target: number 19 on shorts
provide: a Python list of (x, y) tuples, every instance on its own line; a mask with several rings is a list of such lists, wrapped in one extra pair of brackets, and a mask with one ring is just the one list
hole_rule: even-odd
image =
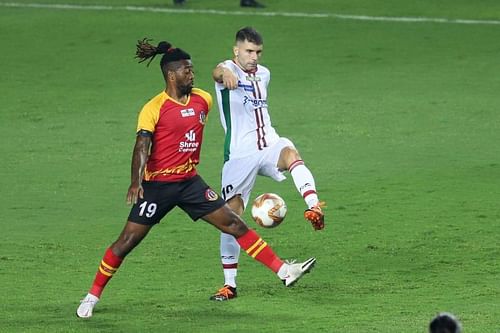
[(147, 218), (151, 218), (156, 212), (157, 208), (157, 204), (155, 203), (149, 203), (146, 201), (145, 201), (138, 207), (140, 207), (139, 216), (144, 216), (144, 214)]

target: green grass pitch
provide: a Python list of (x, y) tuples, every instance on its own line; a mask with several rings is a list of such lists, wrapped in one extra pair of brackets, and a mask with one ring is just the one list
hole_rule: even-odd
[[(260, 12), (321, 13), (382, 17), (419, 17), (475, 20), (473, 24), (360, 20), (325, 17), (256, 16), (238, 7), (238, 0), (188, 0), (186, 8), (243, 11), (243, 15), (125, 11), (125, 5), (173, 8), (170, 0), (109, 0), (105, 1), (41, 0), (33, 2), (112, 5), (113, 10), (78, 10), (5, 6), (8, 1), (0, 1), (0, 190), (0, 332), (335, 332), (426, 333), (429, 320), (439, 311), (449, 311), (461, 318), (465, 333), (500, 333), (500, 61), (500, 4), (492, 0), (392, 1), (261, 0), (269, 6)], [(263, 63), (271, 69), (270, 111), (278, 133), (293, 140), (313, 173), (322, 199), (328, 203), (325, 231), (315, 233), (302, 217), (304, 206), (290, 179), (280, 184), (260, 178), (252, 197), (264, 192), (278, 192), (290, 207), (286, 221), (276, 230), (264, 230), (249, 221), (284, 259), (318, 257), (317, 267), (294, 287), (287, 290), (269, 270), (242, 254), (239, 278), (239, 299), (225, 303), (209, 302), (208, 297), (223, 283), (218, 255), (218, 232), (206, 223), (194, 223), (178, 209), (169, 215), (127, 259), (109, 285), (91, 320), (78, 320), (74, 314), (78, 303), (87, 291), (106, 247), (118, 236), (130, 208), (125, 205), (137, 113), (142, 105), (164, 87), (157, 60), (148, 68), (134, 61), (135, 41), (147, 36), (157, 41), (166, 39), (191, 53), (196, 69), (196, 85), (213, 93), (210, 71), (219, 61), (230, 57), (235, 30), (251, 24), (263, 34), (265, 45)], [(217, 190), (222, 162), (223, 133), (215, 106), (207, 124), (200, 173)]]

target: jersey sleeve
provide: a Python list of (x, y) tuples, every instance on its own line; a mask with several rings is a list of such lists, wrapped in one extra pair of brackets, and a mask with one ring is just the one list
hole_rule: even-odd
[[(230, 70), (234, 73), (238, 73), (237, 72), (234, 67), (234, 62), (231, 60), (226, 60), (221, 62), (216, 66), (219, 67), (223, 67)], [(215, 90), (217, 91), (221, 90), (226, 89), (226, 88), (223, 83), (215, 81)]]
[(149, 102), (145, 105), (140, 112), (138, 119), (137, 132), (144, 130), (148, 131), (153, 133), (155, 129), (157, 123), (159, 119), (159, 115), (160, 107), (154, 103)]
[(266, 83), (266, 90), (269, 86), (270, 80), (271, 79), (271, 75), (270, 71), (266, 68), (266, 74), (267, 78)]
[(228, 68), (232, 70), (234, 70), (234, 62), (231, 60), (226, 60), (218, 64), (218, 66), (222, 66)]

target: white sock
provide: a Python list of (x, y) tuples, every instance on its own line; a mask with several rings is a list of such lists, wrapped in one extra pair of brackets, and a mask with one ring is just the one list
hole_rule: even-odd
[(226, 269), (226, 268), (222, 271), (224, 271), (224, 281), (225, 279), (224, 285), (226, 285), (236, 288), (236, 283), (237, 269)]
[(312, 174), (309, 169), (305, 166), (303, 160), (297, 160), (291, 164), (289, 169), (293, 179), (295, 185), (297, 189), (303, 198), (308, 207), (311, 208), (316, 205), (319, 201), (316, 191), (315, 183), (314, 178)]
[(220, 248), (221, 260), (223, 267), (224, 276), (225, 282), (224, 284), (235, 288), (236, 286), (237, 267), (239, 258), (240, 251), (240, 247), (237, 241), (232, 235), (221, 233), (220, 240)]

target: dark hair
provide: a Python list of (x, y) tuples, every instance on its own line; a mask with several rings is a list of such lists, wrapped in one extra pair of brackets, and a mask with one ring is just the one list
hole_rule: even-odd
[(441, 313), (431, 320), (429, 327), (429, 333), (461, 333), (462, 329), (460, 323), (452, 314), (446, 313)]
[(245, 27), (241, 29), (236, 33), (236, 42), (244, 42), (245, 40), (249, 42), (253, 43), (257, 45), (262, 45), (263, 43), (263, 39), (262, 37), (254, 28), (250, 27)]
[(186, 59), (191, 59), (190, 55), (186, 52), (179, 48), (172, 47), (172, 44), (166, 41), (162, 41), (156, 46), (149, 43), (152, 39), (143, 38), (142, 40), (138, 40), (136, 47), (137, 47), (135, 59), (136, 58), (140, 59), (139, 64), (149, 59), (147, 66), (148, 66), (157, 54), (163, 54), (162, 58), (160, 62), (160, 67), (163, 69), (166, 64), (171, 62)]

